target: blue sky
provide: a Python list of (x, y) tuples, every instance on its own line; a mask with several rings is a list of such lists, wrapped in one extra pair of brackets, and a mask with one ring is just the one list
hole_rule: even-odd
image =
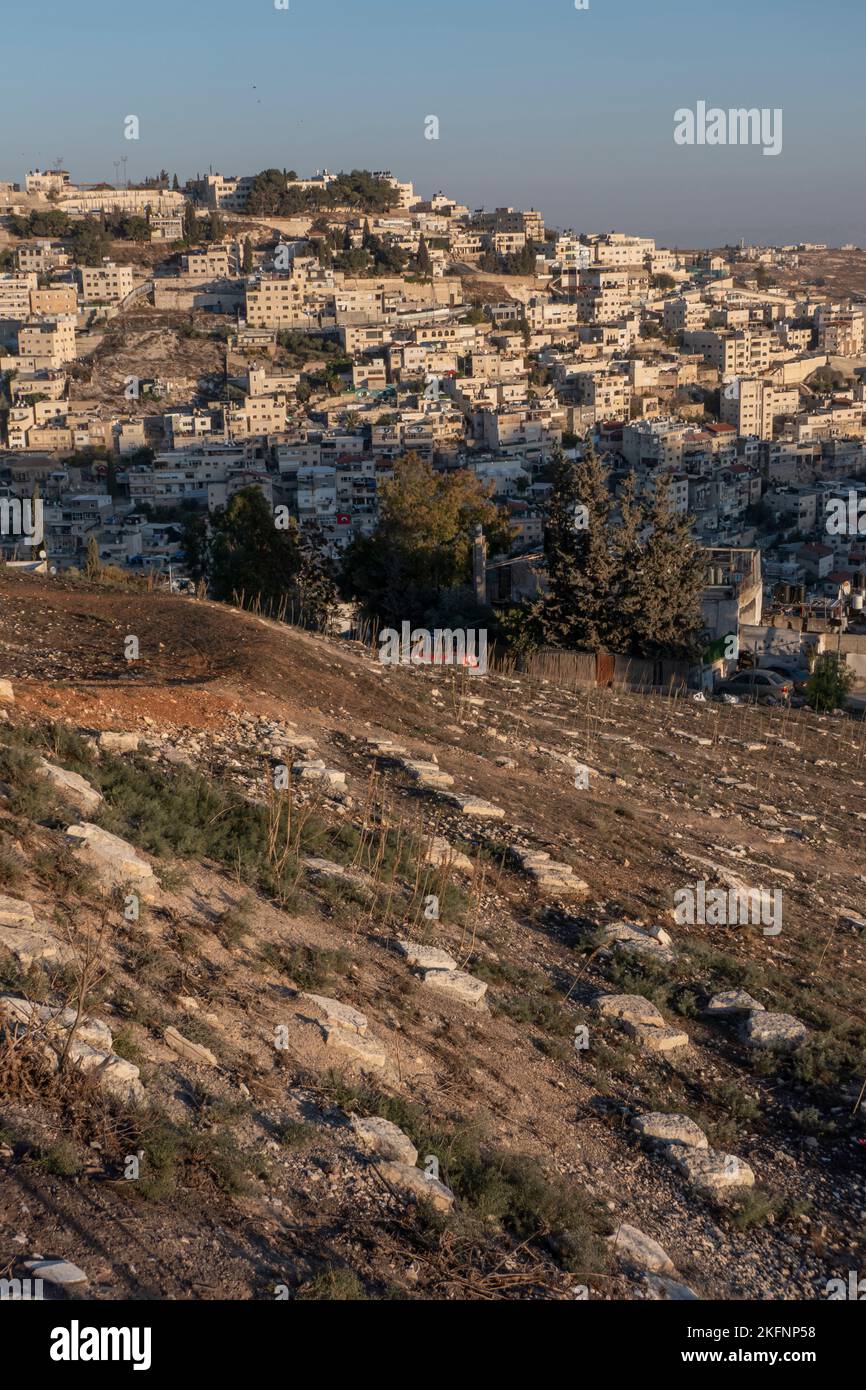
[[(22, 179), (27, 168), (62, 161), (77, 180), (114, 180), (114, 162), (126, 153), (130, 180), (158, 171), (248, 173), (272, 165), (298, 169), (389, 168), (428, 195), (441, 188), (472, 206), (538, 206), (551, 224), (589, 231), (631, 230), (684, 246), (736, 240), (866, 242), (864, 132), (866, 6), (862, 0), (727, 0), (591, 0), (585, 12), (564, 0), (291, 0), (285, 12), (268, 0), (40, 0), (39, 6), (13, 6), (2, 21), (4, 79), (0, 89), (0, 178)], [(783, 108), (783, 152), (771, 159), (752, 147), (684, 147), (673, 144), (674, 110), (702, 101), (721, 107)], [(140, 117), (140, 140), (123, 139), (123, 120), (130, 113)], [(424, 120), (431, 113), (440, 119), (439, 141), (424, 139)]]

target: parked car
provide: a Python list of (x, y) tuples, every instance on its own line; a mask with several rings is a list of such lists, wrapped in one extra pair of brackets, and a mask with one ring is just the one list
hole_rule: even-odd
[(799, 694), (803, 692), (811, 674), (806, 667), (787, 668), (776, 664), (759, 668), (779, 675), (785, 680), (791, 683), (794, 693)]
[(792, 681), (768, 669), (751, 669), (738, 672), (733, 676), (719, 683), (714, 693), (719, 698), (729, 695), (750, 703), (759, 703), (769, 705), (785, 704), (790, 701), (793, 689)]

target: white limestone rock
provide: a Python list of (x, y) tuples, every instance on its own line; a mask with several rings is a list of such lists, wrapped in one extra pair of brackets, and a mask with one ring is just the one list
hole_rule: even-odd
[(156, 896), (159, 885), (150, 865), (140, 857), (132, 845), (115, 835), (92, 823), (84, 822), (67, 828), (67, 837), (78, 858), (93, 868), (104, 885), (112, 888), (130, 886), (146, 901)]
[(701, 1149), (709, 1148), (707, 1136), (691, 1118), (683, 1114), (654, 1112), (637, 1115), (632, 1118), (631, 1126), (647, 1141)]
[(50, 782), (55, 790), (62, 799), (86, 815), (92, 814), (102, 802), (104, 798), (85, 778), (76, 773), (57, 766), (42, 758), (37, 769), (38, 774)]
[(593, 1007), (605, 1017), (613, 1019), (623, 1024), (646, 1025), (661, 1028), (665, 1027), (665, 1019), (656, 1006), (648, 999), (641, 995), (615, 994), (605, 994), (597, 997), (593, 1002)]
[(791, 1051), (808, 1037), (809, 1030), (803, 1022), (792, 1015), (759, 1010), (747, 1015), (741, 1024), (740, 1035), (747, 1047), (754, 1049), (765, 1049), (777, 1051)]
[(376, 1116), (364, 1117), (353, 1115), (350, 1122), (359, 1144), (366, 1152), (374, 1154), (384, 1160), (402, 1163), (414, 1166), (417, 1162), (418, 1152), (411, 1140), (399, 1127), (383, 1117)]
[(140, 744), (140, 737), (138, 733), (128, 732), (103, 731), (99, 733), (97, 741), (99, 749), (111, 753), (120, 754), (138, 751)]
[(382, 1044), (367, 1035), (363, 1036), (354, 1031), (325, 1023), (321, 1025), (327, 1047), (336, 1050), (364, 1068), (382, 1069), (387, 1065), (387, 1054)]
[(80, 1268), (70, 1262), (58, 1259), (31, 1259), (23, 1263), (30, 1277), (58, 1287), (81, 1287), (89, 1282), (88, 1277)]
[(218, 1060), (210, 1049), (183, 1036), (176, 1028), (169, 1026), (164, 1031), (164, 1039), (169, 1048), (184, 1060), (197, 1065), (218, 1066)]
[(676, 1271), (671, 1259), (660, 1244), (639, 1229), (627, 1223), (623, 1223), (609, 1239), (613, 1252), (625, 1263), (638, 1269), (652, 1273), (670, 1274)]
[(477, 979), (466, 972), (456, 969), (428, 969), (423, 972), (423, 983), (434, 989), (474, 1008), (486, 1008), (485, 995), (487, 991), (487, 983)]
[(755, 1180), (754, 1173), (747, 1163), (736, 1156), (709, 1149), (685, 1148), (681, 1146), (671, 1146), (667, 1152), (669, 1159), (688, 1182), (704, 1195), (716, 1197), (743, 1188), (753, 1187)]
[(378, 1165), (378, 1170), (389, 1186), (410, 1203), (428, 1202), (436, 1211), (447, 1212), (452, 1209), (455, 1199), (454, 1193), (436, 1178), (429, 1176), (421, 1169), (404, 1162), (386, 1162)]
[(443, 949), (436, 947), (404, 940), (399, 940), (395, 943), (397, 949), (408, 961), (410, 965), (429, 970), (437, 970), (454, 971), (458, 968), (456, 960), (447, 952)]
[(25, 971), (38, 961), (55, 962), (62, 962), (71, 958), (71, 948), (47, 930), (32, 929), (23, 927), (0, 927), (0, 948), (8, 951)]
[(320, 1012), (324, 1014), (328, 1022), (362, 1036), (367, 1035), (367, 1017), (361, 1012), (350, 1006), (332, 998), (304, 992), (300, 997), (309, 1001), (315, 1005)]
[(736, 1016), (747, 1013), (764, 1011), (764, 1006), (745, 991), (736, 989), (718, 993), (711, 998), (703, 1011), (706, 1016), (727, 1017)]
[(454, 846), (444, 836), (434, 836), (425, 853), (424, 862), (439, 867), (447, 866), (458, 872), (469, 874), (473, 872), (473, 864), (471, 858)]
[(33, 927), (35, 923), (35, 917), (33, 909), (29, 902), (16, 899), (0, 894), (0, 926), (17, 927)]

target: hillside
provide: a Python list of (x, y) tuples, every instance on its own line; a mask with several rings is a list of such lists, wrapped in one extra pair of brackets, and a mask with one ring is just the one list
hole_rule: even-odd
[[(660, 1298), (815, 1299), (864, 1259), (866, 1127), (857, 1100), (866, 1075), (865, 772), (862, 722), (598, 690), (567, 691), (514, 674), (467, 675), (384, 667), (363, 647), (302, 632), (208, 602), (1, 572), (0, 577), (0, 780), (0, 1222), (0, 1272), (24, 1274), (26, 1260), (61, 1258), (82, 1272), (65, 1297), (483, 1299)], [(781, 890), (782, 930), (674, 921), (675, 894), (697, 884)], [(127, 637), (138, 637), (140, 661), (125, 661)], [(125, 915), (134, 888), (140, 915)]]

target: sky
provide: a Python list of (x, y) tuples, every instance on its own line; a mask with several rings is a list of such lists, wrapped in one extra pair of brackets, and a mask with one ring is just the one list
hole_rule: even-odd
[[(587, 232), (630, 231), (686, 248), (738, 241), (866, 243), (864, 147), (866, 5), (863, 0), (657, 0), (592, 0), (580, 11), (573, 0), (286, 0), (186, 0), (42, 0), (8, 8), (2, 20), (3, 81), (0, 85), (0, 179), (22, 180), (28, 168), (64, 164), (76, 182), (115, 181), (115, 162), (125, 155), (130, 182), (166, 169), (184, 179), (199, 172), (254, 173), (271, 165), (308, 175), (323, 167), (389, 169), (428, 197), (440, 189), (472, 207), (539, 207), (550, 225)], [(676, 145), (675, 111), (706, 107), (782, 109), (782, 150), (773, 157), (754, 145)], [(138, 116), (139, 140), (123, 138), (128, 115)], [(438, 117), (438, 140), (424, 138), (430, 115)]]

